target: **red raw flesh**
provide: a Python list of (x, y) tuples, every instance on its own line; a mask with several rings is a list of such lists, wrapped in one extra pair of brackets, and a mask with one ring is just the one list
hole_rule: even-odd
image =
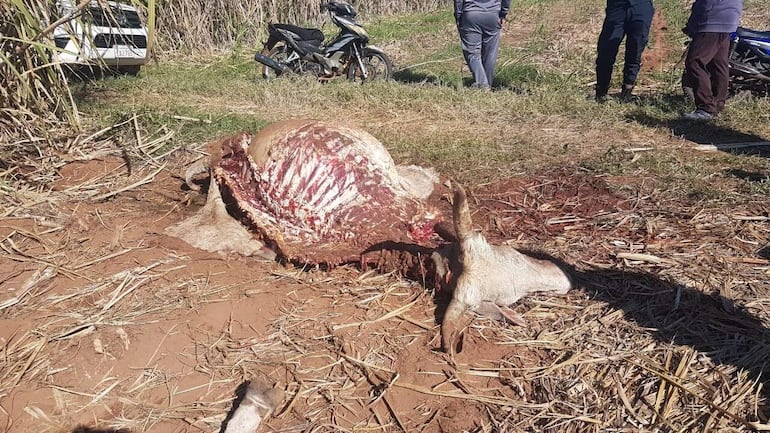
[(267, 242), (274, 244), (287, 259), (302, 262), (335, 264), (359, 260), (362, 253), (374, 245), (382, 243), (417, 243), (424, 246), (435, 246), (434, 220), (419, 217), (426, 215), (427, 205), (417, 200), (394, 193), (390, 184), (362, 152), (351, 151), (350, 138), (332, 129), (308, 126), (299, 130), (288, 139), (279, 142), (271, 148), (270, 157), (263, 166), (253, 169), (247, 158), (245, 147), (250, 140), (235, 138), (226, 143), (231, 153), (222, 159), (214, 171), (221, 184)]

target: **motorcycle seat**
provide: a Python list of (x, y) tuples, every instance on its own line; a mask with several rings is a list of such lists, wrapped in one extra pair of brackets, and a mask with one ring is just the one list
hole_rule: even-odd
[(299, 36), (300, 40), (319, 46), (323, 43), (324, 35), (320, 29), (314, 28), (306, 28), (290, 24), (277, 23), (273, 24), (271, 22), (270, 26), (293, 33)]
[(737, 32), (738, 36), (741, 37), (757, 39), (763, 39), (770, 40), (770, 31), (757, 31), (741, 27), (738, 27)]
[(300, 46), (302, 50), (304, 50), (308, 52), (321, 53), (323, 52), (322, 48), (319, 45), (312, 42), (306, 41), (297, 41), (298, 45)]

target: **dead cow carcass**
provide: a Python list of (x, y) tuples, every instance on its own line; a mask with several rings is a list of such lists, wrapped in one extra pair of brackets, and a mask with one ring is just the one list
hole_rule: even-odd
[[(265, 254), (264, 244), (288, 261), (335, 264), (359, 260), (362, 253), (379, 244), (410, 244), (434, 247), (434, 226), (441, 216), (437, 208), (428, 204), (439, 178), (432, 170), (416, 166), (397, 166), (383, 145), (371, 135), (360, 130), (327, 122), (308, 120), (293, 120), (271, 124), (256, 134), (242, 133), (212, 144), (209, 159), (190, 167), (186, 177), (188, 181), (202, 168), (211, 170), (208, 204), (195, 216), (169, 229), (168, 233), (206, 250), (238, 251), (247, 254)], [(238, 226), (245, 234), (243, 239), (233, 242)]]

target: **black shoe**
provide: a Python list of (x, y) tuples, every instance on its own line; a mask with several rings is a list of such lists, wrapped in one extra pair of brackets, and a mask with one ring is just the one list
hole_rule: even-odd
[(635, 100), (635, 96), (632, 94), (633, 88), (634, 90), (634, 85), (624, 84), (622, 89), (621, 91), (620, 98), (621, 102), (627, 103)]
[(608, 95), (609, 87), (607, 86), (601, 86), (601, 87), (597, 85), (595, 91), (595, 98), (596, 102), (601, 103), (605, 103), (609, 100)]

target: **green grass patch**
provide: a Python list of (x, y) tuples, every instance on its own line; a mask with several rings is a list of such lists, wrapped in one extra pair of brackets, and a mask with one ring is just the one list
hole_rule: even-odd
[(440, 31), (445, 28), (447, 24), (454, 21), (452, 10), (441, 10), (428, 13), (422, 13), (376, 20), (366, 26), (368, 32), (373, 43), (380, 43), (377, 41), (402, 40), (418, 37), (430, 36)]
[(556, 73), (552, 71), (541, 68), (536, 65), (527, 63), (512, 63), (497, 68), (495, 80), (496, 85), (514, 89), (528, 89), (534, 86), (552, 86), (557, 87), (565, 85), (565, 76)]
[[(299, 117), (331, 120), (361, 126), (383, 142), (397, 162), (414, 163), (436, 167), (442, 174), (467, 181), (483, 181), (570, 166), (597, 174), (631, 178), (653, 176), (662, 188), (687, 199), (710, 200), (738, 187), (742, 194), (757, 194), (767, 189), (767, 180), (748, 181), (723, 173), (726, 166), (765, 176), (770, 172), (768, 158), (719, 152), (706, 156), (692, 150), (693, 143), (767, 140), (770, 136), (770, 106), (767, 99), (733, 99), (721, 119), (706, 125), (681, 122), (679, 114), (692, 109), (665, 71), (648, 74), (649, 90), (642, 92), (637, 103), (624, 104), (614, 101), (600, 106), (592, 100), (596, 41), (587, 25), (600, 25), (600, 20), (578, 20), (562, 30), (553, 15), (600, 5), (592, 0), (585, 2), (585, 8), (563, 1), (517, 2), (507, 25), (524, 36), (509, 39), (502, 49), (496, 71), (496, 91), (484, 92), (468, 88), (471, 81), (448, 10), (373, 21), (367, 25), (374, 42), (384, 41), (385, 51), (399, 61), (395, 81), (357, 85), (340, 78), (323, 84), (310, 77), (282, 77), (269, 81), (263, 80), (249, 49), (214, 58), (180, 60), (147, 66), (137, 78), (110, 79), (79, 84), (75, 94), (82, 112), (99, 128), (140, 113), (145, 129), (152, 131), (165, 127), (176, 131), (173, 146), (206, 141), (243, 130), (256, 131), (271, 121)], [(655, 3), (667, 14), (682, 6), (668, 0)], [(680, 38), (671, 24), (662, 43)], [(650, 149), (637, 155), (631, 148)], [(183, 120), (179, 117), (206, 120), (201, 122)]]

